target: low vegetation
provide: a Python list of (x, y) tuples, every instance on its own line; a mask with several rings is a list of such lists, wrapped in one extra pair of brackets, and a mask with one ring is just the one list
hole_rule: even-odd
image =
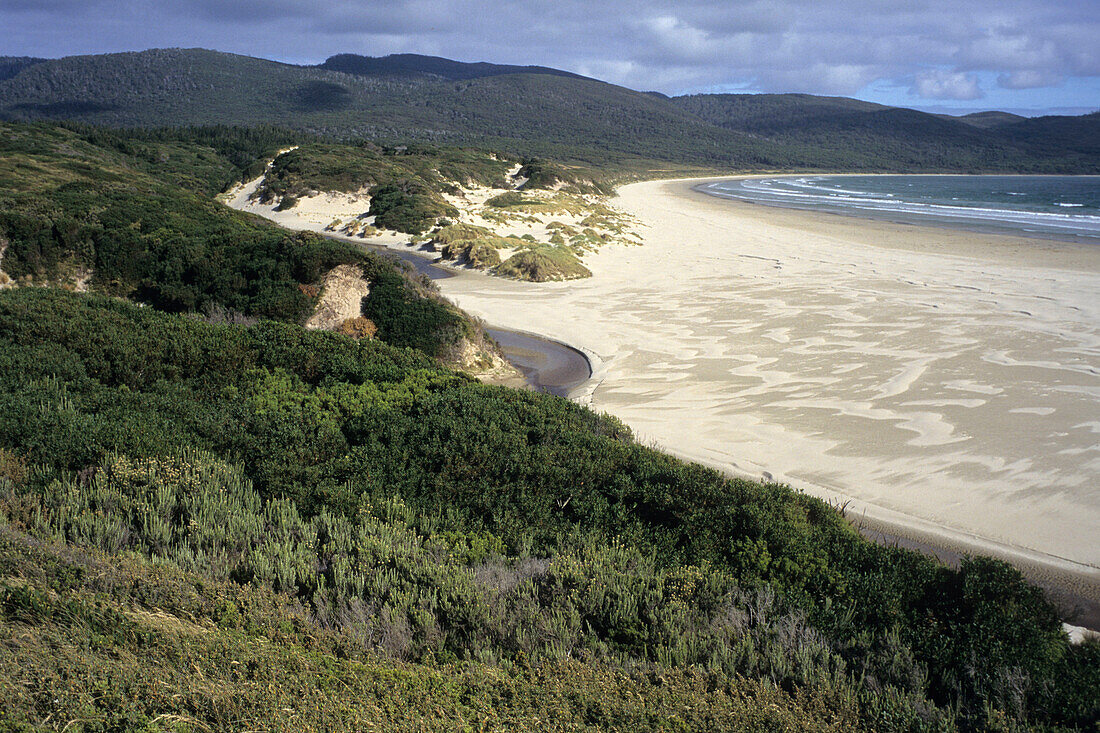
[(468, 265), (480, 269), (492, 269), (501, 263), (500, 249), (509, 250), (529, 245), (528, 241), (513, 237), (499, 237), (487, 228), (465, 224), (448, 224), (432, 232), (428, 244), (439, 252), (442, 259)]
[[(533, 237), (497, 236), (487, 228), (466, 224), (450, 224), (431, 233), (429, 244), (439, 251), (442, 259), (486, 270), (498, 275), (537, 282), (582, 278), (590, 276), (591, 272), (581, 264), (574, 248), (554, 243), (539, 243)], [(502, 260), (501, 251), (508, 256)]]
[(537, 282), (578, 279), (591, 276), (591, 271), (582, 264), (572, 249), (561, 245), (552, 245), (523, 250), (514, 254), (494, 269), (496, 274), (519, 279)]
[[(399, 729), (421, 705), (433, 725), (545, 715), (550, 727), (704, 728), (950, 730), (1029, 726), (1086, 730), (1100, 713), (1100, 644), (1069, 645), (1051, 606), (1011, 568), (989, 559), (968, 560), (956, 571), (908, 551), (870, 545), (828, 506), (783, 487), (733, 480), (635, 444), (624, 425), (558, 398), (489, 387), (442, 368), (419, 352), (281, 324), (219, 325), (136, 307), (110, 298), (36, 289), (0, 292), (0, 503), (6, 523), (2, 529), (3, 664), (20, 683), (0, 689), (9, 720), (124, 720), (221, 728), (228, 715), (250, 716), (275, 703), (302, 729), (348, 726), (356, 719)], [(389, 704), (380, 699), (379, 679), (402, 680)], [(199, 674), (206, 680), (198, 690), (170, 697)], [(286, 683), (271, 685), (274, 664)]]
[(421, 664), (404, 662), (366, 645), (353, 633), (319, 623), (293, 598), (233, 582), (220, 582), (133, 554), (105, 553), (72, 544), (46, 543), (7, 524), (0, 529), (0, 727), (10, 730), (190, 730), (399, 731), (503, 730), (524, 732), (608, 729), (748, 731), (857, 730), (853, 703), (824, 689), (791, 694), (766, 681), (724, 676), (700, 670), (645, 666), (632, 669), (571, 659), (531, 660), (494, 664), (473, 661)]

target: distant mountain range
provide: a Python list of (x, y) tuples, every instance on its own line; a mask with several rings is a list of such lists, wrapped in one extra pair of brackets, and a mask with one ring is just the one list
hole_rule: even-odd
[(665, 163), (713, 168), (937, 171), (1100, 172), (1100, 116), (1026, 118), (996, 111), (953, 117), (841, 98), (793, 94), (767, 95), (698, 95), (670, 98), (660, 94), (639, 92), (552, 68), (459, 62), (436, 57), (405, 54), (375, 58), (341, 53), (316, 66), (300, 66), (201, 49), (168, 49), (55, 59), (0, 57), (0, 118), (11, 120), (72, 120), (115, 127), (269, 123), (341, 138), (362, 138), (385, 142), (424, 141), (492, 147), (521, 155), (543, 155), (623, 168)]

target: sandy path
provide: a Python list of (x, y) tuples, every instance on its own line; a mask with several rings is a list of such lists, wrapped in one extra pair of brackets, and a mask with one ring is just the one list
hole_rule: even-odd
[(765, 473), (828, 499), (853, 500), (848, 510), (958, 540), (965, 546), (1018, 554), (1100, 578), (1100, 317), (1100, 252), (1086, 247), (844, 218), (720, 201), (691, 191), (685, 182), (651, 182), (623, 187), (615, 204), (645, 222), (643, 247), (608, 247), (586, 259), (594, 278), (566, 283), (529, 284), (464, 273), (439, 284), (459, 306), (493, 324), (557, 338), (595, 356), (596, 376), (588, 387), (593, 407), (620, 416), (644, 440), (678, 454), (760, 478)]

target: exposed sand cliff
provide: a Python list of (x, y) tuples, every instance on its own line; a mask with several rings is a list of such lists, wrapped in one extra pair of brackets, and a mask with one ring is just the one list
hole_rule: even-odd
[(346, 322), (361, 317), (362, 301), (370, 292), (370, 283), (364, 279), (362, 269), (354, 265), (341, 265), (330, 271), (324, 279), (316, 308), (305, 324), (306, 329), (323, 330), (336, 330)]
[(12, 280), (10, 276), (3, 272), (2, 268), (3, 256), (10, 243), (4, 238), (0, 236), (0, 289), (6, 288), (12, 286)]

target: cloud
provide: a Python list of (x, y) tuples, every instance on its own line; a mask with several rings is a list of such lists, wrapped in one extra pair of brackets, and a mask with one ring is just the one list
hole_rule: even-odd
[(5, 0), (2, 6), (4, 12), (28, 12), (43, 13), (80, 11), (90, 5), (94, 6), (101, 4), (100, 1), (94, 0), (87, 2), (80, 0)]
[(757, 81), (766, 87), (785, 91), (837, 95), (849, 95), (855, 93), (877, 78), (876, 69), (872, 66), (853, 64), (833, 64), (817, 63), (804, 68), (766, 71), (757, 77)]
[(903, 4), (876, 0), (517, 0), (312, 0), (309, 5), (293, 0), (0, 0), (0, 54), (51, 56), (172, 46), (198, 46), (301, 63), (318, 62), (338, 52), (378, 55), (395, 52), (432, 53), (462, 60), (547, 65), (584, 73), (635, 88), (676, 93), (723, 86), (770, 92), (794, 91), (851, 95), (869, 87), (894, 89), (927, 99), (977, 99), (984, 87), (998, 94), (1086, 82), (1100, 95), (1100, 13), (1094, 0), (917, 0)]
[(674, 58), (699, 60), (712, 59), (719, 51), (719, 44), (705, 32), (671, 15), (664, 15), (641, 20), (639, 24), (643, 31), (647, 31), (653, 40), (664, 53)]
[(1022, 70), (998, 75), (998, 86), (1007, 89), (1026, 89), (1055, 86), (1062, 83), (1065, 79), (1061, 75), (1043, 71), (1031, 70)]
[(201, 17), (209, 18), (217, 22), (234, 22), (238, 23), (257, 22), (276, 22), (290, 18), (301, 18), (310, 16), (308, 7), (293, 0), (235, 0), (228, 2), (221, 0), (191, 0), (176, 5), (182, 16)]
[(934, 69), (918, 73), (915, 77), (911, 92), (924, 99), (951, 100), (972, 100), (982, 98), (984, 95), (974, 77), (968, 74), (959, 72), (951, 72), (939, 69)]

